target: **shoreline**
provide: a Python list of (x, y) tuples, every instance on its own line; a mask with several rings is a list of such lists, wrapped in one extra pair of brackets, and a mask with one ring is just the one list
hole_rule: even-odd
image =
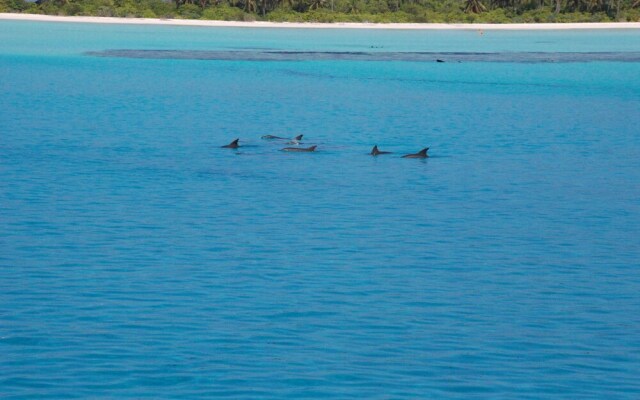
[(47, 22), (87, 23), (106, 24), (151, 25), (182, 26), (207, 27), (252, 28), (340, 29), (376, 29), (399, 30), (572, 30), (595, 29), (640, 29), (640, 22), (586, 23), (493, 24), (472, 24), (416, 23), (308, 23), (268, 22), (258, 21), (252, 22), (176, 19), (155, 19), (104, 17), (81, 16), (55, 16), (35, 14), (0, 13), (0, 20)]

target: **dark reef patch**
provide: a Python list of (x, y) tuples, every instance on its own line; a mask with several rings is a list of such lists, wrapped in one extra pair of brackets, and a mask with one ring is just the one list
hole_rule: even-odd
[(640, 52), (497, 52), (493, 53), (489, 52), (358, 52), (312, 51), (248, 50), (236, 51), (176, 50), (112, 49), (114, 50), (95, 51), (85, 52), (88, 56), (105, 57), (148, 59), (216, 60), (221, 61), (371, 61), (442, 62), (491, 62), (514, 63), (558, 63), (581, 62), (640, 62)]

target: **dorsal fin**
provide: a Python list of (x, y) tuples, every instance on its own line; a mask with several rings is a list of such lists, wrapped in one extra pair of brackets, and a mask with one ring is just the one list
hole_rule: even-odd
[(425, 155), (426, 155), (428, 150), (430, 149), (428, 147), (421, 150), (421, 151), (416, 154)]
[(239, 139), (236, 139), (227, 145), (221, 146), (224, 148), (228, 148), (235, 149), (240, 147), (238, 143), (239, 141)]
[(317, 147), (317, 145), (316, 145), (309, 147), (308, 150), (311, 151), (315, 151), (315, 150)]
[(373, 149), (372, 149), (370, 154), (372, 155), (376, 155), (380, 153), (379, 152), (377, 145), (374, 145)]
[(299, 135), (293, 138), (295, 139), (292, 140), (298, 141), (302, 140), (303, 136), (302, 134), (300, 135)]

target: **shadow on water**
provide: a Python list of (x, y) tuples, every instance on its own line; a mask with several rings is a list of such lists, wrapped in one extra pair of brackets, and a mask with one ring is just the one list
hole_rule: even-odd
[(369, 61), (437, 62), (441, 63), (456, 62), (487, 62), (510, 63), (559, 63), (582, 62), (640, 62), (640, 52), (391, 52), (313, 51), (245, 50), (210, 51), (206, 50), (164, 50), (142, 49), (112, 49), (100, 51), (90, 51), (83, 54), (90, 56), (122, 58), (151, 59), (214, 60), (221, 61)]

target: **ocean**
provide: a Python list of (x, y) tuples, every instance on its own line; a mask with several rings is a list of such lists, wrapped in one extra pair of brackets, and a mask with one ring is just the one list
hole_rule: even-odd
[[(559, 31), (418, 31), (215, 28), (0, 21), (0, 398), (137, 398), (541, 399), (638, 399), (640, 390), (640, 30)], [(268, 134), (290, 138), (303, 133), (302, 147), (318, 145), (316, 153), (282, 153), (287, 141), (260, 139)], [(429, 146), (428, 159), (400, 158)], [(392, 155), (369, 156), (375, 144)], [(220, 148), (239, 137), (240, 149)]]

